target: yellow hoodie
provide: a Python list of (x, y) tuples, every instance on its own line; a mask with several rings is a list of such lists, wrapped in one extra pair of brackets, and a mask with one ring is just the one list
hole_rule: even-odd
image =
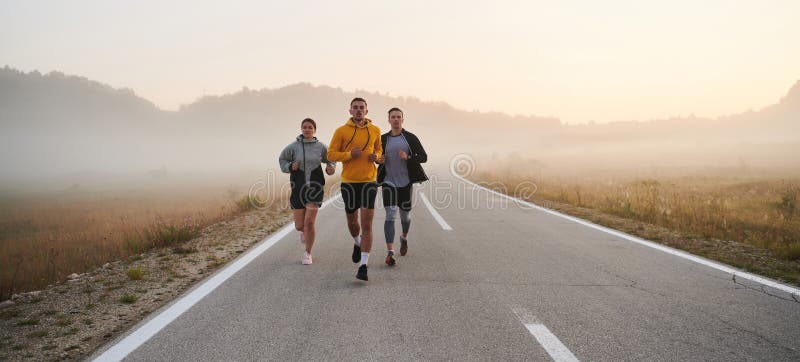
[[(367, 118), (364, 126), (357, 126), (350, 117), (345, 124), (336, 129), (328, 148), (327, 157), (330, 162), (338, 161), (343, 163), (342, 180), (343, 183), (351, 183), (376, 182), (376, 167), (374, 162), (369, 161), (369, 155), (374, 153), (377, 157), (381, 157), (382, 151), (381, 140), (379, 127), (373, 125), (371, 120)], [(362, 148), (362, 155), (354, 160), (351, 156), (351, 150), (357, 148)]]

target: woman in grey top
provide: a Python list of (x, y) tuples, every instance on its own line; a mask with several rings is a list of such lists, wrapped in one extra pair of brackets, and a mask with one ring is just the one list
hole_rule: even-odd
[(291, 190), (290, 203), (294, 215), (295, 227), (300, 233), (300, 241), (305, 244), (305, 251), (301, 259), (303, 265), (312, 264), (311, 252), (315, 239), (315, 221), (318, 210), (322, 203), (323, 197), (323, 187), (325, 180), (322, 171), (321, 164), (326, 162), (326, 173), (331, 176), (335, 170), (335, 164), (327, 160), (327, 146), (315, 138), (316, 124), (312, 118), (306, 118), (301, 123), (301, 134), (281, 152), (279, 159), (281, 171), (290, 174)]

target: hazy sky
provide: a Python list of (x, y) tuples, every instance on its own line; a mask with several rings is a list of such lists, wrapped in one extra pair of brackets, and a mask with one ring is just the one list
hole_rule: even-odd
[(673, 1), (280, 1), (68, 1), (0, 0), (0, 64), (23, 70), (59, 71), (88, 77), (118, 87), (128, 87), (165, 109), (176, 109), (202, 95), (234, 92), (245, 86), (254, 89), (279, 87), (299, 82), (337, 86), (350, 91), (359, 89), (447, 102), (458, 108), (559, 117), (567, 122), (638, 120), (682, 115), (715, 116), (759, 108), (776, 102), (800, 77), (800, 1), (738, 1), (733, 0)]

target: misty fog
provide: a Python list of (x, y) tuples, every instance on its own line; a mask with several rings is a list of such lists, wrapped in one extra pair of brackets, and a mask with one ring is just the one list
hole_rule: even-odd
[(541, 169), (551, 173), (579, 174), (583, 172), (727, 173), (798, 174), (800, 162), (796, 155), (800, 145), (800, 81), (772, 106), (714, 119), (689, 116), (670, 119), (571, 125), (550, 117), (520, 116), (459, 110), (448, 105), (369, 92), (346, 92), (333, 87), (296, 84), (277, 89), (252, 90), (245, 88), (233, 94), (203, 97), (177, 111), (164, 111), (127, 89), (115, 89), (95, 81), (59, 73), (25, 73), (7, 67), (0, 70), (0, 166), (3, 170), (0, 181), (6, 188), (38, 184), (59, 188), (74, 185), (140, 184), (193, 181), (224, 184), (250, 182), (277, 168), (278, 152), (298, 135), (300, 120), (309, 116), (318, 122), (318, 138), (327, 144), (333, 131), (347, 120), (349, 100), (358, 95), (369, 101), (369, 118), (384, 131), (388, 129), (386, 110), (397, 105), (405, 111), (405, 127), (419, 136), (430, 154), (431, 167), (443, 169), (453, 154), (466, 153), (475, 157), (480, 168), (490, 168), (500, 162)]

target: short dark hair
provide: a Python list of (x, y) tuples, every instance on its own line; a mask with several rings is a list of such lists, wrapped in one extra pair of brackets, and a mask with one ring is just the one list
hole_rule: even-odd
[(394, 108), (389, 109), (388, 113), (389, 115), (394, 111), (398, 111), (402, 114), (404, 114), (404, 113), (401, 109), (397, 107), (392, 107)]
[(351, 100), (350, 105), (352, 106), (354, 102), (358, 101), (363, 102), (364, 102), (366, 106), (367, 102), (364, 98), (358, 97), (356, 97)]
[(303, 125), (303, 124), (307, 123), (307, 122), (312, 124), (315, 130), (317, 129), (317, 128), (316, 124), (314, 120), (310, 118), (305, 118), (301, 123), (301, 129)]

